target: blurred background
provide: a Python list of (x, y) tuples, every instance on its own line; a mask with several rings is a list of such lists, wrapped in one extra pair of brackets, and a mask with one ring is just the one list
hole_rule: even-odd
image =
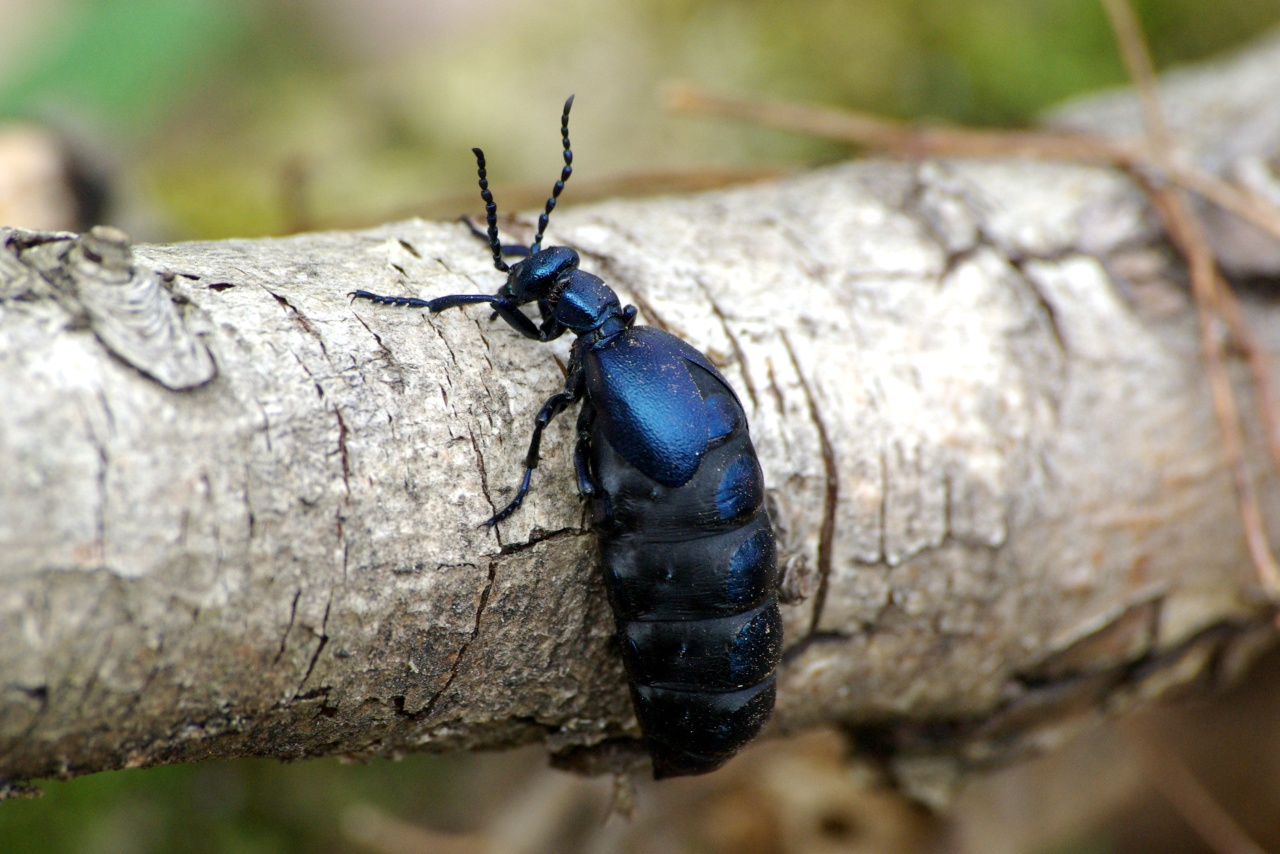
[[(835, 144), (725, 123), (665, 114), (658, 93), (665, 80), (687, 79), (721, 91), (848, 106), (905, 118), (1010, 126), (1030, 122), (1038, 111), (1071, 95), (1125, 82), (1105, 18), (1096, 0), (813, 0), (803, 3), (744, 0), (188, 0), (0, 0), (0, 118), (33, 120), (54, 133), (74, 159), (81, 209), (126, 228), (138, 241), (208, 239), (374, 224), (411, 215), (450, 217), (479, 210), (470, 146), (485, 147), (500, 202), (507, 211), (540, 203), (560, 167), (555, 121), (566, 95), (578, 95), (573, 124), (577, 174), (567, 202), (702, 182), (839, 159), (848, 153)], [(1146, 0), (1137, 4), (1160, 66), (1198, 60), (1240, 42), (1280, 20), (1278, 0)]]
[[(1032, 123), (1039, 111), (1071, 96), (1126, 83), (1105, 16), (1092, 0), (569, 0), (0, 0), (0, 223), (77, 229), (102, 220), (124, 227), (139, 241), (207, 239), (365, 226), (414, 215), (443, 218), (480, 213), (470, 146), (484, 146), (500, 206), (507, 211), (540, 205), (561, 167), (556, 122), (564, 97), (574, 92), (575, 179), (564, 201), (690, 189), (809, 167), (851, 155), (833, 143), (663, 112), (662, 83), (682, 78), (719, 91), (844, 106), (902, 118), (1010, 127)], [(964, 794), (960, 821), (945, 828), (913, 806), (876, 791), (872, 772), (844, 763), (844, 742), (830, 733), (760, 747), (711, 779), (629, 790), (548, 770), (539, 749), (497, 756), (414, 756), (370, 763), (241, 761), (112, 773), (43, 784), (44, 798), (0, 804), (0, 852), (704, 851), (708, 852), (961, 850), (1093, 852), (1202, 849), (1180, 813), (1154, 792), (1148, 739), (1174, 746), (1205, 780), (1224, 779), (1249, 828), (1280, 846), (1280, 745), (1239, 745), (1247, 721), (1277, 721), (1280, 663), (1273, 658), (1257, 680), (1226, 700), (1162, 713), (1087, 737), (1066, 753), (995, 775)], [(1280, 23), (1279, 0), (1134, 0), (1160, 68), (1205, 59)], [(631, 824), (608, 815), (630, 803), (636, 810)]]

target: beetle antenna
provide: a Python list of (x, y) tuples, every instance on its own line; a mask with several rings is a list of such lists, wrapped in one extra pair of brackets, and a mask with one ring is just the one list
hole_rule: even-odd
[(479, 183), (482, 198), (485, 203), (488, 241), (493, 254), (495, 267), (502, 272), (509, 272), (510, 268), (502, 258), (502, 249), (499, 239), (497, 223), (497, 206), (488, 185), (485, 160), (482, 150), (478, 147), (472, 149), (477, 159)]
[(530, 249), (532, 255), (540, 250), (543, 236), (549, 221), (549, 217), (556, 205), (558, 197), (563, 190), (572, 173), (572, 164), (573, 154), (571, 150), (568, 126), (570, 110), (575, 97), (571, 95), (565, 102), (561, 122), (561, 130), (565, 164), (563, 168), (559, 179), (554, 185), (551, 197), (547, 201), (544, 213), (539, 216), (538, 230)]

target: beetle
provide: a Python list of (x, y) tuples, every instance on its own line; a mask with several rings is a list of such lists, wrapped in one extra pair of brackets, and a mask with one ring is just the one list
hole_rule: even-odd
[[(523, 503), (539, 460), (543, 430), (568, 407), (581, 401), (573, 456), (578, 492), (590, 503), (592, 524), (598, 533), (607, 583), (635, 711), (657, 779), (710, 772), (724, 764), (758, 733), (773, 710), (782, 639), (775, 537), (764, 502), (764, 482), (740, 400), (724, 377), (703, 353), (661, 328), (634, 325), (638, 313), (597, 276), (580, 269), (578, 252), (567, 246), (541, 246), (551, 213), (573, 170), (568, 126), (572, 95), (564, 104), (561, 122), (564, 166), (543, 211), (530, 247), (500, 244), (496, 204), (488, 185), (484, 152), (474, 148), (488, 234), (472, 227), (492, 251), (494, 266), (508, 277), (496, 294), (456, 294), (427, 299), (354, 291), (351, 297), (431, 312), (481, 303), (526, 338), (547, 343), (569, 332), (574, 336), (564, 389), (548, 398), (535, 417), (522, 480), (512, 500), (486, 522), (491, 527), (510, 517)], [(540, 323), (520, 308), (536, 302)], [(503, 256), (525, 256), (509, 267)]]

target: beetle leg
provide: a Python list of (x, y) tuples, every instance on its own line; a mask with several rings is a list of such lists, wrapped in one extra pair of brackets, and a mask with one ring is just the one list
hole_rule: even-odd
[(375, 303), (415, 308), (426, 308), (434, 313), (450, 308), (473, 304), (486, 303), (492, 304), (500, 298), (482, 294), (459, 294), (429, 299), (415, 297), (377, 294), (366, 290), (356, 290), (348, 293), (348, 297), (367, 299)]
[[(560, 337), (566, 331), (565, 327), (553, 318), (548, 317), (539, 325), (520, 310), (518, 304), (504, 297), (492, 297), (490, 303), (495, 315), (501, 318), (526, 337), (542, 342), (547, 342)], [(447, 296), (439, 299), (448, 299)]]
[(493, 297), (490, 304), (496, 315), (500, 317), (512, 327), (526, 337), (539, 341), (550, 340), (544, 337), (544, 333), (535, 322), (520, 310), (517, 304), (507, 299), (499, 297)]
[(355, 290), (346, 295), (353, 299), (367, 299), (375, 303), (392, 305), (404, 307), (429, 308), (430, 301), (415, 297), (401, 296), (386, 296), (363, 290)]
[(518, 304), (505, 297), (480, 294), (459, 294), (443, 296), (427, 300), (415, 297), (401, 296), (386, 296), (363, 290), (349, 292), (348, 297), (368, 299), (376, 303), (415, 308), (426, 308), (433, 313), (456, 307), (485, 303), (493, 309), (494, 317), (500, 317), (524, 336), (543, 343), (561, 337), (566, 328), (552, 318), (547, 318), (539, 325), (520, 310)]
[(575, 445), (573, 457), (578, 491), (581, 498), (586, 499), (592, 497), (596, 492), (590, 468), (590, 443), (592, 424), (594, 420), (594, 410), (588, 402), (581, 407), (577, 422), (577, 440)]
[(581, 367), (572, 364), (565, 389), (549, 398), (535, 417), (535, 424), (525, 463), (525, 471), (520, 485), (512, 501), (487, 521), (486, 525), (490, 527), (506, 519), (519, 508), (530, 488), (532, 472), (538, 466), (543, 429), (571, 403), (580, 400), (585, 390), (585, 374)]

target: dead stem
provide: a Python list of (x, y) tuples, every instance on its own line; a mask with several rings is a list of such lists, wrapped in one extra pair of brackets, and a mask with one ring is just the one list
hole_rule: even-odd
[(1264, 854), (1264, 849), (1255, 842), (1211, 794), (1194, 773), (1174, 752), (1131, 722), (1122, 728), (1127, 741), (1138, 757), (1146, 777), (1211, 849), (1222, 854)]
[(1264, 437), (1273, 465), (1280, 471), (1280, 404), (1275, 395), (1276, 383), (1268, 352), (1259, 342), (1248, 325), (1239, 302), (1229, 287), (1220, 287), (1217, 291), (1217, 307), (1231, 332), (1233, 345), (1248, 363), (1256, 393), (1259, 398), (1257, 406), (1262, 422)]
[[(1243, 450), (1243, 439), (1239, 416), (1224, 359), (1223, 340), (1216, 322), (1219, 316), (1219, 292), (1228, 292), (1217, 273), (1211, 250), (1183, 197), (1172, 189), (1147, 185), (1147, 190), (1163, 220), (1170, 237), (1188, 264), (1193, 295), (1197, 308), (1202, 356), (1208, 377), (1215, 413), (1221, 433), (1224, 461), (1232, 475), (1248, 548), (1260, 581), (1269, 597), (1274, 599), (1280, 596), (1280, 570), (1270, 547), (1255, 492), (1249, 478)], [(1270, 399), (1270, 395), (1264, 392), (1260, 398)]]
[[(1246, 540), (1259, 580), (1270, 598), (1280, 599), (1280, 572), (1265, 529), (1265, 524), (1249, 474), (1244, 451), (1243, 429), (1227, 369), (1224, 340), (1217, 322), (1227, 314), (1223, 308), (1228, 290), (1199, 221), (1181, 190), (1143, 182), (1164, 222), (1165, 227), (1188, 266), (1199, 325), (1201, 352), (1210, 386), (1215, 413), (1220, 429), (1224, 457), (1233, 479)], [(1101, 0), (1112, 26), (1117, 44), (1142, 104), (1149, 146), (1160, 161), (1172, 162), (1172, 145), (1156, 91), (1156, 77), (1142, 31), (1128, 0)], [(1261, 390), (1258, 396), (1259, 406), (1264, 406), (1270, 395)], [(1274, 420), (1274, 414), (1263, 412), (1263, 423)], [(1241, 329), (1247, 329), (1242, 316), (1237, 318)], [(1246, 332), (1242, 340), (1252, 340), (1252, 335)]]
[(787, 131), (812, 135), (912, 158), (931, 156), (974, 157), (1015, 157), (1108, 165), (1144, 174), (1157, 183), (1175, 183), (1280, 239), (1280, 209), (1248, 190), (1239, 188), (1190, 164), (1159, 156), (1146, 145), (1108, 140), (1067, 131), (990, 131), (948, 126), (920, 127), (868, 114), (825, 107), (714, 94), (687, 83), (670, 83), (666, 88), (666, 105), (676, 112), (720, 116)]
[(1136, 91), (1142, 110), (1147, 139), (1152, 149), (1159, 155), (1167, 158), (1171, 155), (1173, 146), (1160, 103), (1153, 63), (1139, 22), (1132, 8), (1126, 0), (1101, 0), (1123, 61)]

